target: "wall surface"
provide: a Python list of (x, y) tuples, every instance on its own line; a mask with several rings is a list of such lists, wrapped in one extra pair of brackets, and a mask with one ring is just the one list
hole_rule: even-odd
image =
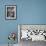
[[(8, 39), (7, 39), (9, 32), (16, 32), (17, 34), (18, 30), (17, 28), (18, 24), (46, 24), (46, 0), (0, 0), (0, 44), (7, 44), (8, 43)], [(5, 20), (5, 5), (9, 5), (9, 4), (13, 5), (11, 4), (16, 4), (17, 8), (17, 19), (15, 20)], [(16, 38), (16, 42), (17, 44), (17, 40)]]

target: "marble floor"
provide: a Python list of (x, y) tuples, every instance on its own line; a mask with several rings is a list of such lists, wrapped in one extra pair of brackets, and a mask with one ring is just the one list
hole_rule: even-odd
[(44, 41), (34, 41), (32, 42), (31, 40), (25, 41), (27, 40), (21, 40), (20, 42), (20, 46), (46, 46), (46, 42)]

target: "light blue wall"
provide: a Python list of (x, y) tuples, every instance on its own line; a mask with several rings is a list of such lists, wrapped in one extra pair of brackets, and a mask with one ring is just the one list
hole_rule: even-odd
[[(8, 43), (8, 39), (7, 39), (9, 32), (14, 32), (15, 30), (16, 34), (18, 30), (17, 29), (18, 24), (46, 24), (46, 0), (0, 0), (0, 44), (3, 43)], [(15, 20), (5, 20), (5, 5), (9, 5), (10, 4), (16, 4), (17, 8), (17, 19)], [(17, 40), (16, 41), (17, 43)]]

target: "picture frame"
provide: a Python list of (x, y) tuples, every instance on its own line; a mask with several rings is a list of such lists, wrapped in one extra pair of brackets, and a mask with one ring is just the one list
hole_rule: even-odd
[(16, 5), (5, 5), (5, 19), (8, 20), (16, 20)]
[[(20, 43), (23, 40), (24, 41), (25, 40), (24, 38), (21, 39), (22, 36), (22, 33), (21, 33), (22, 30), (27, 31), (28, 30), (28, 33), (30, 33), (30, 35), (28, 34), (28, 36), (29, 38), (27, 39), (26, 40), (31, 40), (31, 41), (46, 41), (46, 24), (18, 24), (18, 41)], [(31, 35), (31, 32), (33, 32)], [(36, 36), (33, 36), (33, 35), (36, 35)], [(36, 32), (34, 32), (35, 30)], [(31, 36), (32, 38), (30, 38)], [(37, 35), (37, 38), (36, 38)], [(26, 36), (24, 35), (24, 36)], [(38, 35), (39, 35), (39, 36)], [(29, 36), (30, 36), (30, 37)], [(33, 37), (32, 37), (33, 36)], [(39, 38), (38, 38), (39, 37)], [(34, 38), (34, 39), (33, 39)]]

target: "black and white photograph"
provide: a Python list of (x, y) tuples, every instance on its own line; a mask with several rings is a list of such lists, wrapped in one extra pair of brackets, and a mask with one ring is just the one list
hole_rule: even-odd
[(29, 46), (33, 45), (34, 46), (35, 43), (36, 45), (35, 46), (38, 44), (39, 45), (43, 45), (43, 43), (46, 43), (46, 25), (41, 25), (37, 24), (39, 25), (35, 24), (19, 24), (18, 27), (18, 41), (20, 44), (18, 45), (23, 46)]
[(16, 19), (16, 5), (7, 5), (5, 6), (6, 8), (5, 7), (6, 13), (5, 12), (6, 15), (6, 19), (12, 20), (13, 18), (13, 20)]

